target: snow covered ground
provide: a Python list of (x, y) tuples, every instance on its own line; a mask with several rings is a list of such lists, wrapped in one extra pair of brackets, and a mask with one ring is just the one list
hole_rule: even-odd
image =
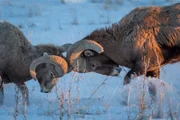
[[(180, 89), (179, 85), (180, 81), (180, 72), (178, 68), (180, 68), (180, 64), (179, 63), (172, 65), (168, 65), (161, 69), (161, 80), (149, 79), (142, 76), (134, 79), (130, 85), (124, 87), (122, 84), (123, 78), (127, 70), (127, 67), (119, 77), (109, 77), (93, 73), (83, 74), (72, 72), (62, 77), (57, 86), (53, 89), (52, 93), (47, 94), (41, 93), (37, 81), (32, 80), (26, 83), (30, 92), (30, 106), (25, 108), (22, 104), (22, 99), (21, 94), (16, 95), (16, 90), (14, 84), (9, 84), (5, 85), (5, 102), (3, 106), (0, 106), (0, 120), (11, 120), (15, 119), (20, 120), (24, 119), (31, 120), (64, 120), (68, 119), (75, 120), (129, 120), (141, 119), (141, 115), (146, 120), (162, 120), (171, 119), (176, 120), (180, 119)], [(62, 45), (66, 43), (72, 43), (84, 37), (95, 29), (108, 26), (112, 23), (117, 22), (126, 14), (136, 7), (154, 5), (168, 5), (176, 2), (180, 2), (180, 0), (103, 0), (0, 0), (0, 20), (5, 20), (17, 25), (21, 29), (32, 44), (43, 44), (52, 43), (58, 45)], [(155, 103), (152, 103), (152, 100), (149, 95), (147, 85), (151, 82), (155, 83), (158, 91), (158, 97)]]

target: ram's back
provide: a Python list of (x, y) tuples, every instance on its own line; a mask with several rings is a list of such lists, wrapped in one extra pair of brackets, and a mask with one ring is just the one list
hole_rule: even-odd
[(7, 22), (0, 22), (0, 59), (1, 57), (0, 61), (0, 65), (4, 65), (0, 67), (0, 68), (7, 64), (6, 62), (12, 61), (16, 59), (16, 56), (18, 56), (22, 55), (23, 52), (27, 51), (30, 46), (31, 48), (31, 45), (26, 38), (22, 32), (15, 26)]
[[(169, 6), (165, 6), (159, 7), (161, 6), (143, 7), (137, 8), (132, 11), (120, 21), (120, 23), (116, 26), (119, 26), (124, 33), (122, 35), (125, 37), (133, 33), (134, 34), (133, 37), (134, 38), (137, 36), (147, 36), (151, 39), (156, 39), (156, 40), (160, 46), (164, 46), (169, 47), (173, 46), (177, 44), (178, 47), (180, 39), (180, 3), (179, 3)], [(127, 39), (120, 39), (123, 40), (129, 40)], [(139, 37), (138, 40), (140, 41)]]

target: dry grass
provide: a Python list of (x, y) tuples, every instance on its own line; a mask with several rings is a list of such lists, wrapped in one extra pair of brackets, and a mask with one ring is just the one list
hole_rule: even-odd
[(72, 22), (73, 25), (78, 25), (79, 23), (77, 17), (78, 16), (75, 16)]
[(15, 101), (16, 105), (15, 106), (13, 115), (14, 119), (15, 120), (17, 120), (17, 118), (19, 114), (19, 98), (20, 100), (19, 94), (19, 90), (16, 86), (15, 89)]

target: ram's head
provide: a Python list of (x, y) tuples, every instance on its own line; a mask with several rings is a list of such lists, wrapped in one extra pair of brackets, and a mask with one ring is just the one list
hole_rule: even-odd
[(64, 58), (59, 56), (51, 55), (46, 54), (48, 53), (43, 53), (45, 54), (41, 57), (33, 61), (30, 67), (30, 73), (33, 79), (38, 80), (39, 83), (41, 88), (41, 92), (47, 93), (51, 91), (54, 86), (58, 81), (60, 77), (61, 77), (68, 72), (68, 64)]
[(116, 76), (120, 74), (121, 68), (120, 69), (118, 64), (117, 64), (112, 60), (104, 54), (104, 50), (102, 46), (98, 43), (92, 40), (82, 40), (75, 43), (68, 49), (67, 54), (67, 58), (69, 61), (70, 65), (71, 65), (73, 70), (81, 73), (92, 72), (100, 73), (101, 74), (111, 76)]

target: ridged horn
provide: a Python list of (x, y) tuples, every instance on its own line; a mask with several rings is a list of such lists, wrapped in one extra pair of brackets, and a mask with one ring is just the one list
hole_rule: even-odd
[(78, 63), (82, 65), (81, 66), (78, 66), (82, 68), (80, 68), (80, 72), (83, 72), (83, 67), (85, 70), (85, 66), (82, 66), (85, 65), (86, 65), (84, 58), (80, 57), (80, 56), (83, 52), (84, 51), (88, 49), (88, 50), (92, 50), (98, 53), (102, 53), (104, 50), (102, 46), (98, 43), (92, 40), (83, 40), (79, 41), (70, 46), (69, 49), (67, 51), (67, 58), (72, 66), (73, 68), (77, 68), (78, 65), (76, 64), (79, 62), (81, 63)]
[(70, 43), (68, 43), (61, 46), (61, 47), (64, 53), (65, 52), (69, 49), (68, 48), (73, 44)]
[(54, 65), (55, 65), (56, 72), (58, 73), (59, 77), (61, 77), (68, 72), (68, 64), (65, 59), (59, 56), (51, 55), (46, 55), (41, 57), (40, 57), (32, 62), (30, 66), (30, 73), (32, 77), (32, 78), (36, 80), (37, 79), (36, 76), (36, 67), (41, 64), (44, 63), (50, 63)]

